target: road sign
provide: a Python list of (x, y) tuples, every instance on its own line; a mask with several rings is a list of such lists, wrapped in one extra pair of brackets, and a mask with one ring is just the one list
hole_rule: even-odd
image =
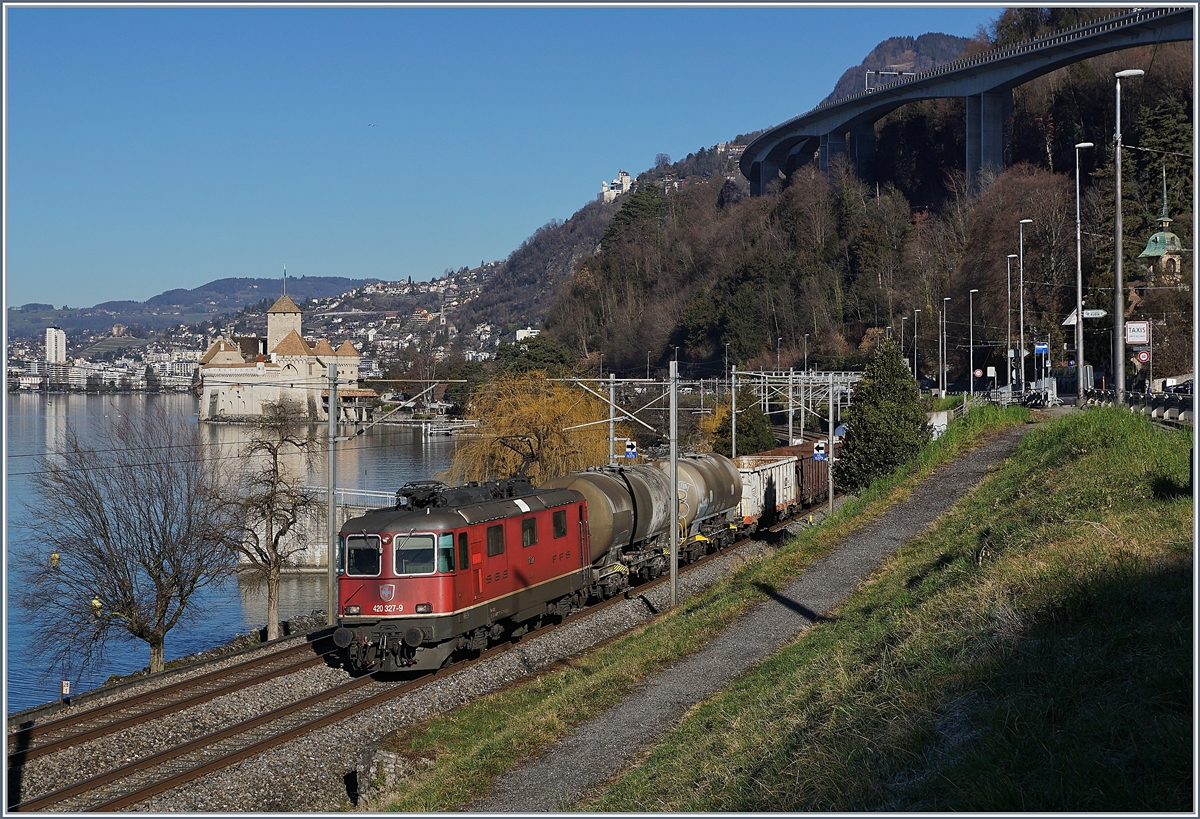
[(818, 441), (814, 443), (814, 450), (813, 459), (822, 461), (826, 459), (826, 442), (822, 441)]
[(1145, 321), (1131, 321), (1125, 323), (1125, 340), (1127, 344), (1145, 344), (1149, 343), (1149, 322)]
[(637, 459), (636, 442), (632, 440), (626, 441), (625, 454), (625, 459)]
[(1035, 342), (1035, 354), (1048, 354), (1048, 343), (1042, 342)]
[(1138, 352), (1136, 357), (1139, 362), (1144, 364), (1149, 362), (1150, 358), (1150, 352), (1144, 350)]
[(1102, 309), (1085, 309), (1082, 316), (1086, 319), (1092, 319), (1107, 317), (1107, 311)]
[(974, 375), (977, 379), (983, 376), (983, 372), (982, 369), (977, 369), (975, 370), (974, 371)]

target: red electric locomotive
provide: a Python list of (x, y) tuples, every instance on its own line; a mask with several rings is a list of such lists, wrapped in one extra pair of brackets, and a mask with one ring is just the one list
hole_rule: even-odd
[[(595, 468), (554, 479), (535, 491), (526, 478), (487, 482), (452, 488), (439, 483), (408, 484), (399, 491), (395, 508), (371, 511), (342, 525), (339, 553), (339, 627), (333, 635), (348, 664), (357, 669), (420, 670), (441, 667), (461, 652), (479, 651), (502, 638), (518, 637), (548, 618), (563, 617), (594, 599), (612, 598), (635, 582), (653, 579), (669, 570), (672, 490), (666, 461), (643, 465)], [(733, 541), (743, 524), (736, 516), (743, 489), (736, 465), (717, 454), (683, 456), (679, 460), (679, 559), (685, 563)]]
[(481, 650), (500, 635), (517, 636), (540, 622), (543, 615), (565, 614), (584, 603), (582, 590), (590, 581), (587, 509), (583, 494), (569, 489), (534, 490), (526, 478), (449, 488), (439, 483), (410, 484), (399, 490), (397, 508), (373, 511), (347, 522), (340, 534), (338, 577), (340, 625), (333, 638), (355, 668), (429, 670), (447, 664), (456, 652)]

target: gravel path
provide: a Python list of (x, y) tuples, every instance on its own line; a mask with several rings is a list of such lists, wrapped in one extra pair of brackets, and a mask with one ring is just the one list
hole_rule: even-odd
[(1002, 431), (970, 453), (937, 470), (914, 490), (908, 501), (892, 508), (871, 525), (847, 538), (835, 551), (815, 563), (799, 578), (742, 617), (703, 649), (641, 685), (637, 693), (575, 730), (539, 758), (498, 778), (490, 795), (465, 806), (464, 810), (482, 812), (567, 811), (582, 795), (617, 774), (633, 755), (666, 732), (689, 708), (716, 693), (731, 680), (778, 649), (851, 594), (869, 574), (902, 545), (922, 532), (984, 478), (987, 471), (1011, 453), (1029, 426)]
[[(342, 721), (136, 805), (130, 811), (168, 812), (326, 812), (352, 808), (350, 794), (357, 790), (356, 772), (361, 750), (390, 733), (449, 710), (626, 631), (656, 615), (668, 605), (669, 590), (665, 584), (602, 611), (581, 613), (568, 619), (562, 628), (523, 640), (516, 649), (387, 702), (365, 713)], [(259, 714), (277, 699), (290, 697), (297, 686), (329, 687), (347, 678), (340, 670), (320, 667), (261, 684), (255, 688), (183, 711), (165, 730), (152, 726), (131, 730), (125, 735), (97, 740), (70, 755), (62, 754), (36, 760), (26, 775), (31, 784), (73, 778), (84, 772), (105, 769), (97, 757), (106, 753), (118, 757), (128, 749), (181, 740)], [(754, 540), (680, 576), (680, 593), (686, 598), (712, 585), (746, 562), (761, 558), (775, 549), (768, 543)]]

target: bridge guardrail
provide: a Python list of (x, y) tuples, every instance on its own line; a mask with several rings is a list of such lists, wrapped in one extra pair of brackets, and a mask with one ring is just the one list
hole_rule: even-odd
[(1162, 7), (1153, 9), (1140, 9), (1132, 11), (1120, 11), (1103, 20), (1095, 21), (1055, 34), (992, 50), (967, 58), (960, 59), (912, 76), (902, 77), (874, 88), (822, 103), (788, 121), (793, 121), (844, 103), (866, 98), (881, 90), (894, 88), (960, 70), (1002, 60), (1012, 56), (1102, 33), (1129, 23), (1136, 23), (1158, 18), (1180, 11), (1186, 7)]

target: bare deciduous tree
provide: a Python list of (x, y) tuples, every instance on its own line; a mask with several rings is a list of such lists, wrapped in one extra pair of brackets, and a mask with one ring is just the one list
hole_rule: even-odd
[(264, 405), (264, 413), (252, 430), (249, 441), (242, 451), (245, 465), (241, 472), (236, 503), (240, 525), (229, 542), (230, 547), (243, 558), (238, 572), (265, 583), (267, 594), (267, 640), (280, 637), (279, 606), (279, 588), (282, 572), (306, 546), (304, 540), (289, 536), (319, 501), (304, 485), (305, 469), (289, 468), (286, 458), (290, 455), (301, 455), (307, 467), (317, 445), (317, 437), (313, 427), (304, 422), (301, 409), (285, 402)]
[(36, 538), (13, 548), (13, 568), (22, 581), (18, 601), (33, 615), (48, 655), (60, 658), (65, 672), (79, 672), (100, 662), (110, 641), (143, 640), (150, 646), (150, 672), (164, 670), (166, 634), (191, 613), (197, 592), (233, 571), (233, 559), (224, 544), (233, 525), (232, 510), (223, 494), (219, 463), (207, 456), (195, 423), (171, 415), (159, 403), (151, 403), (141, 416), (123, 414), (94, 435), (69, 426), (64, 435), (61, 451), (46, 456), (32, 481), (39, 491), (38, 505), (27, 508)]

